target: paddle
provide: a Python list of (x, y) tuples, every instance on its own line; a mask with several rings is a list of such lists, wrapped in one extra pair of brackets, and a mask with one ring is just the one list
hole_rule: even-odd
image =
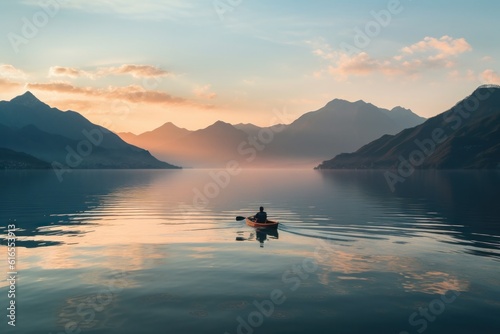
[(236, 222), (237, 221), (245, 220), (246, 218), (242, 216), (237, 216), (236, 218)]

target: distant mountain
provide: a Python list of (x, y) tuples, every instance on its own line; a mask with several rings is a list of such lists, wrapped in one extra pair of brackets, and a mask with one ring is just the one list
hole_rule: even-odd
[[(232, 125), (221, 121), (218, 121), (204, 129), (194, 131), (182, 139), (189, 144), (194, 145), (204, 146), (208, 148), (213, 147), (217, 147), (221, 150), (227, 149), (225, 143), (228, 141), (232, 143), (237, 143), (240, 141), (246, 140), (247, 136), (245, 132), (236, 128)], [(229, 147), (230, 152), (234, 150), (234, 146)]]
[(84, 117), (73, 111), (62, 111), (51, 107), (37, 99), (32, 93), (28, 92), (9, 101), (0, 101), (0, 146), (13, 150), (26, 153), (50, 163), (57, 162), (60, 166), (74, 168), (178, 168), (172, 165), (158, 160), (145, 150), (126, 143), (117, 135), (103, 127), (93, 124)]
[(47, 169), (52, 168), (50, 164), (25, 153), (15, 151), (3, 148), (0, 148), (0, 169)]
[(316, 168), (323, 169), (375, 169), (379, 168), (396, 169), (410, 166), (414, 168), (458, 169), (485, 168), (500, 168), (500, 86), (493, 86), (489, 85), (480, 87), (449, 110), (430, 119), (418, 126), (404, 130), (395, 135), (385, 135), (354, 152), (341, 154), (330, 160), (324, 162)]
[(377, 138), (384, 134), (394, 134), (405, 128), (421, 124), (425, 119), (413, 113), (409, 110), (398, 107), (391, 110), (376, 107), (372, 104), (361, 101), (351, 102), (339, 99), (335, 99), (319, 110), (306, 113), (285, 128), (283, 132), (279, 133), (266, 151), (269, 157), (295, 159), (312, 162), (320, 160), (322, 156), (326, 156), (357, 149), (367, 142)]
[(387, 115), (400, 127), (405, 128), (412, 127), (423, 123), (426, 119), (417, 115), (410, 110), (399, 106), (392, 108), (392, 110), (382, 109), (380, 110), (383, 112)]
[(260, 131), (268, 129), (274, 132), (280, 132), (286, 128), (286, 125), (282, 124), (277, 124), (272, 126), (266, 127), (260, 127), (250, 123), (238, 123), (240, 124), (232, 125), (236, 128), (243, 131), (248, 135), (253, 136), (258, 136), (259, 132)]
[(183, 144), (190, 149), (192, 154), (195, 155), (203, 161), (208, 163), (211, 166), (225, 166), (228, 161), (233, 160), (241, 160), (241, 156), (239, 156), (237, 149), (240, 143), (247, 141), (248, 135), (243, 131), (236, 128), (232, 125), (221, 121), (218, 121), (204, 129), (194, 131), (188, 136), (182, 139)]
[[(313, 166), (325, 156), (356, 149), (365, 143), (387, 133), (393, 134), (407, 127), (422, 123), (425, 119), (416, 115), (409, 110), (399, 107), (390, 110), (378, 108), (371, 104), (359, 101), (353, 103), (335, 99), (319, 110), (305, 114), (289, 125), (278, 124), (270, 127), (261, 127), (251, 124), (239, 124), (233, 125), (219, 121), (204, 129), (196, 131), (191, 131), (177, 127), (171, 123), (167, 123), (155, 130), (138, 135), (127, 133), (120, 133), (121, 138), (134, 145), (145, 147), (158, 157), (186, 166), (201, 167), (224, 167), (228, 160), (251, 161), (253, 166), (272, 166), (277, 167), (300, 166)], [(265, 138), (263, 142), (258, 138)]]
[(167, 123), (156, 129), (139, 135), (135, 135), (124, 133), (118, 134), (126, 141), (134, 145), (139, 145), (145, 147), (157, 156), (185, 166), (196, 167), (223, 167), (229, 160), (238, 159), (237, 147), (239, 143), (245, 141), (248, 136), (245, 132), (236, 128), (230, 124), (220, 121), (218, 121), (204, 129), (193, 131), (177, 127), (171, 123)]
[(241, 123), (233, 125), (236, 128), (243, 131), (249, 135), (256, 135), (261, 128), (261, 127), (255, 125), (250, 123)]
[[(189, 130), (175, 126), (173, 123), (169, 122), (156, 129), (152, 131), (145, 132), (140, 135), (136, 135), (131, 133), (119, 133), (118, 135), (127, 142), (136, 141), (134, 142), (139, 143), (143, 140), (146, 144), (152, 141), (163, 144), (168, 143), (181, 138), (192, 132)], [(137, 144), (137, 146), (142, 146), (139, 144)]]

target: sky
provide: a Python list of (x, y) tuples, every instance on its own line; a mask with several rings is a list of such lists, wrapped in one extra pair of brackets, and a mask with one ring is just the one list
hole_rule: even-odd
[(500, 46), (498, 42), (500, 1), (363, 0), (162, 0), (16, 0), (0, 2), (0, 100), (8, 100), (29, 90), (46, 103), (63, 110), (76, 110), (93, 122), (117, 132), (129, 131), (137, 134), (154, 129), (167, 122), (193, 130), (205, 127), (219, 120), (231, 123), (249, 123), (266, 126), (277, 122), (276, 113), (286, 114), (288, 122), (309, 111), (316, 110), (335, 98), (352, 101), (363, 100), (382, 108), (405, 107), (424, 117), (430, 117), (446, 110), (484, 83), (500, 83)]

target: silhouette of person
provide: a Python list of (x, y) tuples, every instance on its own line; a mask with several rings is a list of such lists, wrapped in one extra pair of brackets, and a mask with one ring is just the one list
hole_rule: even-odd
[(254, 217), (256, 222), (259, 223), (266, 223), (267, 221), (267, 213), (265, 212), (263, 207), (261, 205), (260, 210)]
[(256, 240), (260, 242), (260, 247), (263, 248), (264, 246), (264, 242), (269, 240), (272, 239), (278, 239), (279, 235), (277, 229), (266, 229), (268, 228), (261, 229), (257, 228), (256, 231)]
[(260, 243), (260, 247), (262, 248), (264, 247), (264, 243), (267, 239), (267, 233), (266, 233), (257, 229), (256, 234), (256, 238)]

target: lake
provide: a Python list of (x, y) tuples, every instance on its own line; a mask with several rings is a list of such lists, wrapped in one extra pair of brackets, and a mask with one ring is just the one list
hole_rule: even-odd
[[(432, 171), (417, 172), (391, 191), (381, 171), (247, 170), (185, 170), (96, 171), (72, 171), (60, 183), (52, 171), (0, 171), (1, 270), (9, 278), (7, 236), (9, 225), (15, 225), (15, 281), (0, 281), (1, 333), (397, 333), (499, 333), (500, 326), (500, 172)], [(264, 206), (270, 218), (281, 221), (278, 230), (257, 230), (234, 218), (256, 213), (260, 205)], [(15, 300), (15, 327), (8, 325), (9, 303)], [(15, 298), (7, 298), (12, 282), (15, 289)]]

